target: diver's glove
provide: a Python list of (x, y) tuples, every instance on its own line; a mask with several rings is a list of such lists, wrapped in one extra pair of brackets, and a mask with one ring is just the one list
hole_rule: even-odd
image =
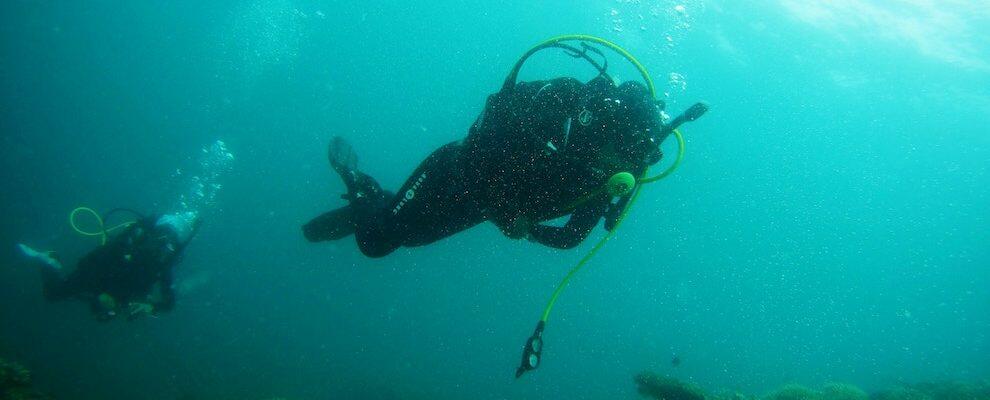
[(708, 103), (700, 102), (693, 105), (683, 113), (675, 118), (664, 126), (654, 138), (655, 143), (662, 143), (667, 137), (671, 133), (681, 125), (686, 122), (694, 121), (702, 117), (709, 109)]
[(631, 195), (622, 196), (616, 203), (609, 203), (604, 215), (605, 219), (604, 227), (608, 231), (612, 231), (618, 223), (623, 211), (627, 206), (631, 198)]
[(100, 293), (96, 298), (92, 305), (92, 308), (98, 320), (103, 321), (109, 321), (117, 316), (117, 302), (109, 293)]
[(152, 315), (154, 311), (154, 305), (147, 303), (136, 302), (132, 302), (128, 304), (129, 310), (128, 319), (131, 320), (135, 319), (144, 315)]

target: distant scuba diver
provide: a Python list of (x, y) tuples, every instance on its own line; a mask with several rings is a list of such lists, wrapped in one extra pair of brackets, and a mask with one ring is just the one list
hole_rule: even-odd
[[(74, 299), (86, 302), (97, 319), (105, 321), (125, 313), (129, 320), (142, 315), (153, 315), (171, 310), (175, 303), (175, 292), (173, 286), (173, 269), (179, 262), (184, 250), (199, 229), (199, 218), (192, 212), (145, 217), (135, 213), (140, 217), (135, 221), (108, 229), (103, 226), (103, 218), (88, 208), (79, 208), (72, 213), (73, 227), (82, 234), (102, 236), (104, 242), (80, 259), (74, 271), (66, 273), (54, 252), (39, 252), (23, 244), (17, 244), (23, 254), (41, 270), (44, 297), (51, 301)], [(100, 231), (96, 233), (84, 232), (75, 227), (74, 218), (78, 210), (91, 211), (100, 223)], [(106, 233), (117, 228), (123, 228), (121, 232), (111, 237)]]
[[(516, 76), (528, 54), (515, 67), (500, 91), (489, 96), (486, 106), (470, 129), (466, 139), (445, 144), (425, 159), (396, 193), (385, 192), (373, 178), (357, 169), (357, 156), (344, 139), (333, 137), (329, 147), (329, 163), (346, 184), (348, 205), (322, 214), (303, 226), (303, 233), (310, 242), (337, 240), (354, 234), (361, 252), (370, 257), (384, 257), (400, 247), (423, 246), (490, 220), (507, 236), (516, 239), (524, 238), (547, 246), (565, 249), (579, 245), (603, 216), (606, 230), (612, 230), (629, 201), (634, 187), (647, 168), (661, 159), (660, 143), (681, 123), (699, 118), (708, 108), (701, 102), (667, 124), (662, 122), (663, 101), (656, 101), (646, 86), (632, 81), (617, 86), (602, 66), (588, 56), (589, 46), (581, 50), (560, 44), (574, 56), (586, 59), (599, 70), (599, 75), (585, 84), (571, 77), (516, 83)], [(541, 223), (568, 215), (569, 219), (562, 228)]]

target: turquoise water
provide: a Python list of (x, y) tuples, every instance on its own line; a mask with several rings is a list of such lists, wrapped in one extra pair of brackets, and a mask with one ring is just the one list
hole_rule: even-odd
[[(646, 369), (715, 388), (762, 394), (785, 383), (850, 382), (871, 391), (901, 382), (949, 379), (973, 380), (990, 377), (990, 162), (990, 6), (978, 1), (714, 1), (470, 2), (275, 2), (4, 2), (0, 7), (0, 176), (3, 181), (0, 282), (0, 354), (31, 367), (36, 385), (66, 399), (461, 398), (638, 398), (632, 376)], [(589, 33), (617, 42), (636, 55), (651, 72), (673, 113), (703, 99), (713, 107), (703, 119), (684, 127), (688, 147), (684, 163), (675, 175), (648, 188), (616, 236), (563, 294), (548, 325), (543, 367), (515, 381), (520, 351), (555, 284), (595, 243), (564, 252), (508, 239), (489, 223), (427, 247), (400, 250), (384, 260), (361, 257), (352, 240), (316, 245), (304, 242), (298, 226), (319, 213), (342, 204), (343, 184), (326, 168), (325, 147), (334, 134), (353, 142), (365, 170), (393, 189), (437, 146), (464, 137), (469, 126), (521, 53), (544, 38), (565, 33)], [(23, 241), (74, 260), (96, 243), (71, 232), (65, 218), (75, 205), (170, 212), (192, 196), (208, 219), (179, 269), (180, 300), (175, 311), (158, 319), (95, 323), (82, 304), (44, 303), (37, 274), (20, 263), (13, 244)], [(571, 74), (589, 79), (587, 67), (559, 54), (540, 54), (524, 72), (523, 80)], [(234, 160), (218, 170), (208, 149), (220, 139)], [(623, 79), (636, 79), (634, 71), (612, 55), (613, 70)]]

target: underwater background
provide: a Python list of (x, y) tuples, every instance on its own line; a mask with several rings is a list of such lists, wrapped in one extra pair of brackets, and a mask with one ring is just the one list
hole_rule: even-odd
[[(60, 2), (18, 0), (0, 2), (0, 216), (0, 356), (28, 367), (35, 386), (59, 399), (408, 399), (640, 399), (633, 377), (644, 370), (714, 389), (763, 395), (789, 382), (815, 387), (843, 381), (870, 391), (916, 382), (990, 379), (990, 5), (983, 1), (736, 1), (682, 0), (463, 2), (354, 1)], [(518, 380), (513, 377), (523, 345), (555, 285), (604, 233), (601, 227), (578, 249), (564, 251), (506, 238), (489, 223), (426, 247), (402, 249), (383, 259), (366, 259), (350, 239), (324, 244), (306, 243), (298, 228), (311, 217), (342, 204), (343, 185), (327, 166), (326, 147), (333, 134), (352, 142), (366, 171), (394, 190), (433, 149), (462, 137), (522, 52), (544, 39), (569, 32), (598, 35), (622, 45), (648, 67), (673, 114), (702, 99), (712, 106), (707, 116), (682, 128), (687, 140), (686, 159), (674, 176), (649, 186), (614, 237), (562, 295), (547, 326), (543, 366)], [(178, 268), (178, 307), (160, 318), (96, 323), (82, 303), (45, 303), (37, 271), (25, 266), (14, 244), (57, 250), (69, 265), (97, 243), (74, 233), (67, 224), (68, 211), (83, 204), (102, 211), (124, 206), (151, 213), (197, 208), (207, 219)], [(567, 75), (590, 79), (589, 67), (556, 51), (545, 51), (528, 62), (522, 80)], [(639, 78), (617, 55), (608, 54), (614, 73), (626, 81)], [(667, 141), (666, 164), (676, 152), (673, 141)]]

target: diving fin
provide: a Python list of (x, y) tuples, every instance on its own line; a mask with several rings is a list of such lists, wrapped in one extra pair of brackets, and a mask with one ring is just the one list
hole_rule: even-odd
[(358, 170), (358, 159), (356, 153), (349, 143), (340, 137), (333, 137), (328, 149), (328, 157), (331, 167), (339, 174), (349, 192), (341, 197), (352, 202), (362, 202), (368, 200), (375, 203), (383, 198), (383, 192), (380, 186), (374, 178)]
[(356, 229), (352, 207), (350, 206), (345, 206), (340, 208), (327, 212), (313, 219), (302, 227), (304, 235), (308, 241), (312, 242), (329, 241), (341, 239), (354, 233)]
[(44, 268), (50, 268), (54, 270), (59, 270), (62, 268), (62, 264), (57, 258), (54, 252), (46, 252), (38, 251), (24, 244), (17, 244), (19, 249), (25, 257), (37, 263)]
[(332, 167), (339, 173), (343, 170), (347, 170), (352, 171), (357, 169), (357, 164), (358, 160), (355, 152), (349, 143), (339, 136), (335, 136), (330, 143), (328, 150), (328, 158)]

